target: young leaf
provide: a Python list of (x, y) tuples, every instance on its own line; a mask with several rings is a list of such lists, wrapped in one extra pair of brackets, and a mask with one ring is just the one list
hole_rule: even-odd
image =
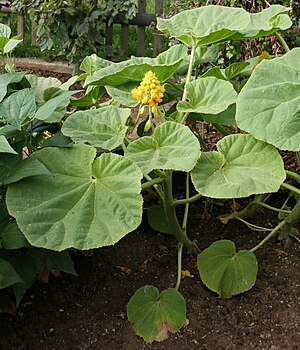
[(184, 298), (176, 289), (170, 288), (160, 293), (154, 286), (147, 285), (137, 290), (128, 303), (127, 308), (127, 313), (128, 319), (133, 325), (133, 331), (147, 342), (160, 341), (166, 340), (169, 336), (169, 332), (174, 333), (178, 332), (185, 323), (186, 321), (186, 306)]
[(200, 154), (200, 146), (198, 141), (189, 128), (183, 125), (170, 121), (162, 124), (157, 127), (154, 132), (153, 137), (146, 136), (136, 140), (129, 144), (124, 155), (139, 166), (144, 174), (146, 174), (155, 169), (168, 169), (179, 170), (188, 172), (193, 168)]
[(3, 53), (6, 54), (7, 54), (14, 50), (16, 46), (18, 46), (22, 41), (23, 40), (19, 40), (11, 38), (5, 45), (3, 49)]
[[(58, 95), (52, 98), (51, 98), (37, 110), (35, 117), (37, 119), (50, 123), (60, 122), (63, 117), (67, 107), (69, 105), (71, 96), (77, 92), (79, 91), (61, 91)], [(48, 89), (44, 91), (47, 92)], [(45, 97), (45, 92), (44, 95)]]
[(124, 85), (120, 85), (116, 87), (112, 86), (105, 86), (105, 88), (108, 94), (115, 100), (121, 104), (126, 106), (129, 107), (134, 107), (138, 105), (140, 103), (135, 99), (133, 98), (132, 94), (132, 90), (137, 87), (137, 83), (128, 83)]
[(197, 191), (205, 196), (213, 198), (233, 198), (246, 197), (252, 194), (257, 194), (273, 192), (277, 192), (286, 175), (284, 169), (282, 158), (274, 147), (264, 142), (256, 140), (252, 135), (233, 134), (225, 137), (217, 143), (218, 152), (203, 152), (191, 174), (192, 181)]
[(247, 250), (241, 250), (237, 252), (234, 243), (228, 240), (222, 240), (214, 242), (214, 243), (198, 255), (198, 268), (202, 281), (208, 288), (217, 293), (223, 298), (229, 298), (237, 294), (242, 293), (252, 288), (256, 281), (257, 269), (257, 261), (255, 255), (251, 252)]
[(0, 136), (0, 153), (6, 153), (17, 154), (17, 153), (10, 145), (5, 136), (1, 135)]
[(6, 73), (0, 75), (0, 102), (3, 100), (7, 93), (8, 87), (11, 84), (20, 82), (24, 77), (25, 73)]
[(170, 228), (167, 220), (165, 214), (163, 206), (159, 205), (151, 205), (147, 211), (148, 222), (151, 227), (155, 230), (159, 232), (168, 234), (172, 234), (172, 230)]
[(70, 256), (68, 251), (64, 251), (62, 252), (51, 252), (48, 257), (48, 266), (49, 270), (55, 270), (60, 271), (71, 274), (75, 276), (77, 276), (77, 274), (75, 270), (74, 264)]
[(114, 244), (124, 236), (135, 229), (141, 222), (142, 210), (141, 181), (142, 175), (139, 168), (129, 160), (119, 155), (105, 153), (95, 159), (96, 153), (95, 148), (85, 145), (77, 145), (71, 148), (65, 148), (47, 147), (35, 153), (35, 157), (49, 169), (51, 175), (34, 176), (10, 185), (7, 192), (7, 205), (10, 215), (16, 218), (18, 225), (30, 243), (35, 246), (60, 251), (72, 247), (84, 250)]
[(35, 89), (26, 88), (18, 91), (12, 94), (3, 101), (0, 105), (0, 117), (4, 118), (5, 122), (13, 126), (14, 126), (20, 130), (23, 122), (27, 119), (30, 119), (34, 117), (36, 109), (35, 98)]
[(186, 87), (187, 91), (187, 101), (182, 101), (177, 104), (177, 110), (180, 112), (190, 112), (212, 114), (217, 114), (227, 109), (228, 106), (236, 102), (237, 94), (233, 87), (231, 83), (219, 79), (215, 77), (207, 77), (205, 78), (200, 78), (189, 83), (188, 83)]
[(10, 38), (11, 32), (11, 28), (8, 26), (2, 23), (0, 23), (0, 37)]
[(21, 278), (9, 262), (1, 258), (0, 259), (0, 289), (5, 288), (12, 285), (16, 283), (23, 283), (23, 281)]
[(23, 248), (31, 246), (30, 245), (23, 234), (20, 230), (16, 223), (16, 221), (9, 221), (9, 223), (1, 229), (0, 237), (0, 241), (2, 241), (2, 248), (7, 250), (14, 249), (18, 249)]
[(300, 151), (300, 48), (295, 48), (283, 56), (270, 60), (264, 60), (256, 67), (247, 83), (243, 88), (237, 100), (236, 122), (239, 128), (248, 132), (258, 139), (265, 141), (283, 150)]
[(60, 81), (56, 78), (52, 77), (46, 77), (48, 78), (43, 77), (39, 77), (35, 75), (31, 74), (26, 74), (26, 78), (29, 82), (31, 86), (31, 87), (35, 89), (35, 94), (36, 102), (39, 106), (40, 105), (46, 102), (45, 101), (43, 97), (45, 90), (46, 90), (51, 87), (59, 87), (62, 85)]
[(63, 125), (62, 132), (65, 136), (69, 136), (75, 142), (80, 143), (84, 143), (88, 142), (90, 145), (111, 151), (122, 144), (127, 130), (125, 123), (130, 114), (130, 109), (118, 108), (111, 106), (101, 107), (101, 108), (75, 112), (70, 116), (68, 118)]

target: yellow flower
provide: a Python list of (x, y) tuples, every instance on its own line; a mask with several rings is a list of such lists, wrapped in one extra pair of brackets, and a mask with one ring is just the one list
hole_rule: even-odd
[(132, 94), (133, 98), (137, 100), (140, 103), (145, 104), (149, 104), (149, 106), (154, 107), (158, 105), (158, 103), (162, 102), (163, 94), (165, 90), (161, 85), (156, 75), (151, 71), (147, 71), (149, 72), (146, 72), (144, 77), (138, 88), (136, 88), (132, 90)]

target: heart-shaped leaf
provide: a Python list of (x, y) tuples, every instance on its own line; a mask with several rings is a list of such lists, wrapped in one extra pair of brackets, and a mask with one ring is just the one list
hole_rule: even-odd
[(16, 221), (9, 221), (7, 225), (2, 228), (1, 229), (0, 238), (1, 244), (1, 248), (8, 250), (13, 249), (18, 249), (26, 247), (29, 247), (30, 245), (23, 234), (20, 230), (16, 223)]
[(14, 50), (22, 41), (23, 40), (19, 40), (17, 39), (11, 38), (5, 45), (3, 49), (3, 51), (6, 55), (7, 54)]
[(180, 112), (190, 112), (212, 114), (217, 114), (227, 109), (227, 107), (235, 102), (237, 97), (237, 94), (233, 87), (231, 83), (218, 79), (215, 77), (208, 77), (204, 78), (200, 78), (191, 82), (186, 85), (187, 95), (187, 102), (182, 101), (177, 104), (177, 110)]
[(179, 66), (182, 61), (187, 55), (187, 48), (183, 45), (175, 45), (168, 50), (162, 53), (155, 58), (139, 57), (133, 57), (129, 60), (118, 63), (115, 63), (107, 67), (101, 69), (97, 71), (90, 76), (87, 77), (85, 85), (98, 85), (107, 86), (105, 85), (114, 86), (122, 85), (130, 82), (140, 82), (144, 77), (145, 73), (151, 70), (156, 74), (160, 82), (164, 82), (172, 76)]
[(132, 94), (132, 90), (137, 87), (137, 83), (128, 83), (124, 85), (120, 85), (116, 87), (114, 86), (106, 86), (105, 88), (108, 94), (115, 100), (121, 104), (128, 107), (134, 107), (138, 105), (140, 103), (135, 99), (133, 98)]
[(214, 243), (198, 255), (198, 268), (202, 281), (208, 288), (217, 293), (223, 298), (229, 298), (237, 294), (242, 293), (252, 288), (256, 281), (257, 269), (257, 261), (255, 255), (251, 252), (247, 250), (241, 250), (237, 252), (234, 243), (228, 240), (222, 240), (214, 242)]
[(0, 37), (10, 38), (11, 32), (11, 28), (8, 26), (2, 23), (0, 23)]
[(51, 175), (34, 176), (10, 185), (7, 192), (7, 205), (10, 215), (16, 218), (18, 225), (30, 243), (35, 246), (60, 251), (72, 247), (84, 250), (114, 244), (129, 232), (133, 231), (141, 222), (142, 210), (141, 181), (142, 175), (139, 168), (128, 159), (118, 155), (105, 153), (94, 160), (96, 153), (95, 148), (85, 145), (77, 145), (71, 148), (61, 148), (47, 147), (35, 153), (35, 157), (49, 169)]
[(123, 109), (112, 106), (106, 106), (101, 108), (75, 112), (75, 113), (68, 117), (63, 126), (62, 132), (65, 136), (69, 136), (74, 142), (81, 143), (88, 143), (96, 147), (99, 147), (110, 151), (121, 145), (124, 139), (127, 129), (125, 123), (130, 114), (130, 109)]
[(225, 110), (215, 115), (213, 114), (203, 114), (193, 113), (189, 114), (188, 119), (195, 120), (204, 121), (208, 123), (225, 125), (229, 126), (236, 125), (235, 117), (236, 111), (236, 104), (232, 104)]
[(35, 89), (26, 88), (18, 91), (12, 94), (3, 101), (0, 105), (0, 117), (4, 118), (5, 122), (13, 126), (14, 126), (20, 130), (23, 122), (27, 119), (30, 119), (34, 117), (36, 109), (35, 98)]
[[(49, 123), (60, 122), (63, 117), (67, 107), (69, 105), (71, 97), (74, 94), (79, 91), (66, 91), (60, 90), (62, 91), (58, 93), (59, 94), (51, 98), (46, 102), (38, 109), (36, 113), (35, 118), (46, 122)], [(44, 93), (44, 100), (45, 98), (45, 92), (46, 92), (51, 89), (46, 89)]]
[(153, 137), (146, 136), (136, 140), (129, 144), (126, 150), (125, 155), (139, 166), (144, 174), (146, 174), (155, 169), (171, 169), (189, 172), (194, 166), (200, 153), (200, 146), (198, 140), (190, 130), (189, 128), (183, 125), (170, 121), (162, 124), (157, 127), (154, 132)]
[(147, 342), (162, 341), (168, 338), (169, 332), (174, 333), (178, 332), (185, 323), (186, 321), (186, 306), (184, 298), (176, 289), (170, 288), (160, 293), (156, 287), (147, 285), (137, 290), (130, 300), (127, 306), (127, 313), (128, 319), (133, 325), (133, 331)]
[(283, 56), (270, 60), (263, 60), (254, 70), (249, 80), (242, 90), (237, 100), (237, 105), (236, 118), (237, 124), (241, 129), (250, 133), (258, 139), (265, 141), (283, 150), (300, 151), (300, 48), (295, 48)]
[(256, 38), (264, 36), (269, 36), (273, 34), (279, 30), (285, 30), (291, 27), (292, 22), (288, 15), (291, 9), (280, 5), (273, 5), (257, 13), (250, 13), (250, 21), (245, 29), (233, 35), (231, 39), (235, 40), (239, 39), (243, 39)]
[(24, 77), (25, 73), (6, 73), (0, 75), (0, 102), (3, 100), (7, 93), (8, 87), (11, 84), (20, 82)]
[(151, 227), (155, 230), (159, 232), (168, 234), (172, 234), (172, 232), (171, 228), (170, 228), (167, 220), (166, 217), (163, 206), (159, 205), (151, 205), (147, 211), (148, 222)]
[(5, 136), (1, 135), (0, 136), (0, 153), (6, 153), (17, 154), (17, 153), (10, 145)]
[(237, 32), (244, 30), (250, 21), (250, 16), (246, 11), (241, 8), (233, 8), (221, 6), (215, 6), (211, 5), (184, 11), (168, 19), (157, 18), (157, 28), (161, 31), (179, 40), (189, 46), (202, 46), (223, 41)]
[(10, 263), (5, 260), (0, 258), (0, 289), (3, 288), (5, 288), (19, 282), (22, 283), (23, 281), (21, 278), (11, 265)]
[(197, 191), (205, 196), (213, 198), (231, 198), (246, 197), (252, 194), (256, 194), (273, 192), (277, 192), (286, 175), (284, 169), (282, 158), (274, 147), (264, 142), (257, 140), (250, 135), (234, 134), (223, 138), (217, 144), (218, 152), (203, 152), (191, 174), (192, 181)]
[(31, 86), (31, 87), (35, 89), (36, 98), (36, 102), (39, 106), (40, 105), (46, 102), (45, 101), (43, 97), (45, 90), (51, 87), (59, 87), (62, 85), (60, 81), (56, 78), (52, 77), (46, 77), (48, 78), (43, 77), (39, 77), (35, 75), (31, 74), (26, 74), (26, 78), (29, 82)]

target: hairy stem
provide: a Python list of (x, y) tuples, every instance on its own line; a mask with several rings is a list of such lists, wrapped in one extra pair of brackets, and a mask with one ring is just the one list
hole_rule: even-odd
[(295, 180), (299, 183), (300, 183), (300, 175), (297, 174), (291, 171), (286, 170), (286, 175)]
[(286, 183), (282, 183), (281, 186), (283, 188), (287, 189), (292, 192), (298, 195), (300, 195), (300, 189), (297, 188), (291, 185)]
[(300, 221), (300, 200), (298, 200), (298, 201), (292, 210), (290, 214), (273, 229), (260, 243), (250, 250), (252, 252), (256, 251), (256, 250), (262, 246), (270, 239), (271, 239), (280, 229), (281, 231), (286, 224), (288, 228), (290, 228), (296, 223)]
[(172, 232), (175, 236), (178, 242), (183, 244), (190, 250), (195, 250), (195, 245), (187, 236), (180, 226), (178, 221), (175, 208), (172, 204), (174, 200), (172, 190), (172, 172), (168, 172), (166, 180), (165, 178), (163, 182), (164, 190), (164, 209), (167, 220)]
[[(186, 101), (187, 91), (187, 86), (190, 81), (191, 81), (192, 73), (195, 57), (196, 46), (194, 46), (191, 48), (191, 52), (189, 65), (187, 74), (184, 88), (182, 97), (181, 101)], [(186, 119), (186, 118), (183, 112), (181, 112), (180, 115), (180, 123), (184, 123)]]
[[(183, 220), (182, 229), (185, 233), (187, 228), (187, 223), (189, 208), (189, 203), (188, 201), (185, 205), (184, 217)], [(186, 200), (190, 199), (189, 198), (189, 185), (190, 175), (191, 174), (187, 173), (186, 178)]]
[(182, 261), (182, 255), (183, 247), (183, 243), (179, 243), (178, 246), (178, 254), (177, 265), (178, 263), (177, 270), (177, 280), (175, 288), (178, 292), (180, 286), (181, 280)]
[(282, 36), (277, 32), (276, 31), (275, 35), (278, 40), (283, 47), (286, 53), (290, 51), (290, 50), (286, 42)]

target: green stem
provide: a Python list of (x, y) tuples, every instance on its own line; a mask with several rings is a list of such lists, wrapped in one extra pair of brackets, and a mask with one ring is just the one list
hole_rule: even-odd
[(198, 139), (203, 149), (203, 151), (207, 152), (208, 150), (208, 149), (204, 140), (203, 135), (201, 135), (197, 128), (198, 127), (193, 127), (195, 128), (190, 128), (194, 134)]
[(253, 217), (257, 211), (259, 207), (259, 203), (264, 201), (267, 196), (266, 194), (258, 194), (260, 195), (256, 195), (255, 197), (244, 209), (240, 211), (236, 211), (228, 215), (224, 216), (230, 219), (233, 218), (240, 218), (245, 219)]
[(172, 232), (175, 236), (178, 242), (183, 244), (190, 250), (195, 250), (195, 244), (188, 238), (186, 234), (182, 229), (179, 224), (176, 213), (175, 206), (172, 205), (174, 201), (173, 197), (172, 188), (172, 172), (167, 174), (167, 178), (163, 180), (164, 192), (164, 209), (167, 220)]
[(255, 248), (250, 249), (251, 252), (254, 252), (262, 246), (278, 232), (287, 222), (284, 220), (278, 224), (261, 242), (254, 247)]
[(300, 190), (297, 188), (289, 184), (283, 182), (281, 185), (282, 188), (288, 189), (288, 190), (293, 192), (298, 195), (300, 195)]
[(286, 53), (290, 51), (290, 50), (286, 42), (282, 36), (277, 32), (276, 31), (275, 35), (278, 40), (283, 47)]
[[(164, 195), (162, 191), (160, 186), (157, 183), (152, 185), (155, 190), (161, 199), (162, 200), (164, 199)], [(153, 181), (151, 180), (155, 180), (156, 179), (152, 179), (149, 175), (144, 175), (144, 177), (149, 181), (146, 183)], [(143, 183), (142, 185), (142, 189), (146, 189), (148, 187), (144, 188), (143, 187)]]
[[(191, 81), (192, 73), (195, 57), (196, 46), (192, 46), (191, 51), (190, 60), (187, 74), (184, 88), (182, 98), (181, 100), (185, 102), (186, 101), (187, 91), (187, 86), (190, 81)], [(181, 112), (180, 115), (181, 121), (179, 122), (184, 123), (185, 120), (184, 119), (183, 112)], [(185, 118), (186, 120), (186, 117)]]
[(155, 185), (156, 184), (160, 183), (165, 179), (160, 178), (157, 178), (150, 180), (142, 184), (142, 190), (144, 190)]
[(214, 126), (216, 130), (220, 132), (222, 135), (226, 136), (232, 134), (222, 126), (219, 124), (215, 123), (211, 124)]
[(171, 205), (173, 206), (182, 205), (186, 205), (187, 203), (191, 203), (196, 201), (200, 199), (202, 196), (199, 192), (197, 195), (184, 199), (176, 200), (175, 199)]
[(257, 204), (268, 209), (276, 212), (285, 213), (289, 214), (292, 211), (288, 210), (285, 210), (277, 208), (274, 207), (262, 202), (258, 202)]
[(183, 247), (183, 243), (179, 243), (178, 246), (178, 256), (177, 265), (178, 263), (177, 272), (177, 280), (175, 288), (178, 292), (180, 286), (181, 280), (182, 261), (182, 255)]
[(256, 246), (249, 251), (253, 252), (255, 251), (263, 245), (271, 238), (281, 229), (282, 229), (286, 224), (288, 229), (290, 228), (296, 223), (300, 221), (300, 200), (298, 200), (296, 204), (292, 210), (291, 213), (272, 230), (269, 235), (268, 235)]
[(300, 175), (297, 174), (291, 171), (286, 170), (286, 172), (287, 176), (288, 176), (294, 179), (298, 182), (300, 183)]
[[(184, 214), (182, 228), (183, 231), (186, 232), (187, 226), (187, 222), (189, 210), (189, 203), (188, 201), (185, 205), (185, 209)], [(186, 200), (190, 199), (189, 198), (189, 189), (190, 173), (187, 173), (186, 178)]]

